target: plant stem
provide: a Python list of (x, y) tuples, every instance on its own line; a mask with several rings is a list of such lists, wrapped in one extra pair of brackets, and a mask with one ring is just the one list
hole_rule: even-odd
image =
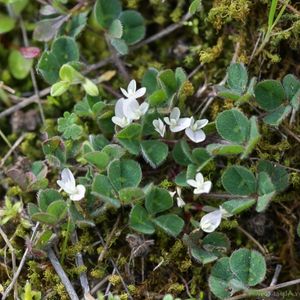
[(5, 142), (9, 147), (10, 148), (12, 148), (12, 145), (11, 144), (1, 129), (0, 130), (0, 135)]
[[(61, 259), (61, 264), (63, 264), (65, 256), (67, 245), (67, 243), (69, 238), (70, 232), (70, 228), (71, 222), (70, 211), (68, 214), (68, 219), (66, 235), (63, 243)], [(68, 210), (69, 212), (69, 207)]]

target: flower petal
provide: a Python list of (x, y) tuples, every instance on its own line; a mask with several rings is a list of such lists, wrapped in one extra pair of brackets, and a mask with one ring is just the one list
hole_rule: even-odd
[(76, 193), (74, 193), (70, 195), (70, 199), (74, 201), (78, 201), (84, 198), (86, 189), (85, 188), (83, 185), (77, 185), (76, 188)]
[(200, 119), (202, 120), (197, 120), (195, 123), (197, 127), (197, 129), (200, 129), (204, 127), (208, 124), (209, 121), (206, 119)]
[(220, 209), (218, 209), (214, 211), (205, 215), (201, 218), (200, 224), (200, 228), (204, 231), (208, 233), (212, 232), (220, 225), (222, 217), (222, 213)]
[(171, 123), (169, 117), (164, 117), (164, 121), (167, 125), (171, 125)]
[(145, 115), (149, 108), (149, 103), (145, 102), (144, 102), (140, 105), (139, 109), (143, 116), (144, 115)]
[(121, 118), (125, 116), (124, 115), (123, 107), (126, 100), (124, 98), (120, 98), (116, 103), (115, 108), (115, 114), (116, 116)]
[(138, 101), (134, 99), (129, 99), (128, 101), (127, 99), (123, 106), (124, 115), (129, 119), (133, 120), (137, 120), (140, 118), (139, 105)]
[(129, 96), (131, 93), (135, 93), (136, 91), (136, 82), (133, 78), (133, 81), (132, 79), (128, 85), (127, 89)]
[(174, 107), (171, 112), (170, 115), (170, 119), (173, 119), (178, 120), (180, 117), (180, 109), (178, 107)]
[(202, 187), (204, 192), (205, 193), (209, 193), (212, 187), (212, 183), (211, 181), (207, 181), (205, 182), (204, 182)]
[(121, 88), (120, 89), (121, 91), (124, 96), (128, 98), (129, 96), (129, 95), (125, 89)]
[(204, 178), (201, 172), (198, 172), (196, 175), (195, 179), (196, 179), (198, 186), (202, 186), (204, 182)]
[(196, 143), (199, 143), (205, 140), (206, 136), (203, 130), (199, 129), (201, 130), (194, 131), (189, 127), (190, 128), (186, 128), (185, 132), (186, 134), (189, 138), (191, 140)]
[(187, 184), (188, 184), (193, 187), (196, 188), (198, 187), (198, 183), (193, 179), (189, 179), (187, 180)]
[(190, 126), (190, 118), (182, 118), (178, 120), (176, 125), (172, 125), (170, 126), (170, 130), (173, 132), (179, 132), (186, 129), (186, 128)]
[(181, 197), (176, 197), (177, 202), (177, 206), (180, 207), (186, 206), (185, 205), (186, 203), (185, 202)]
[(139, 89), (135, 92), (134, 96), (135, 94), (135, 98), (138, 98), (144, 96), (146, 92), (146, 88), (144, 87), (143, 87)]
[(75, 179), (70, 169), (66, 168), (62, 170), (61, 176), (61, 180), (58, 180), (57, 183), (64, 191), (70, 194), (70, 193), (74, 192), (76, 184)]

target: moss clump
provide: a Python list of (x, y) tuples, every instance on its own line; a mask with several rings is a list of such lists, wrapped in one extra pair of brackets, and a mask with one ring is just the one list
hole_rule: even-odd
[(110, 283), (114, 286), (115, 286), (121, 283), (121, 277), (118, 275), (110, 275), (108, 279)]
[(216, 60), (220, 55), (223, 49), (224, 44), (223, 41), (223, 37), (219, 37), (221, 38), (218, 38), (217, 43), (216, 45), (210, 48), (204, 49), (206, 50), (201, 50), (199, 56), (200, 54), (200, 62), (206, 64), (206, 63), (210, 63)]

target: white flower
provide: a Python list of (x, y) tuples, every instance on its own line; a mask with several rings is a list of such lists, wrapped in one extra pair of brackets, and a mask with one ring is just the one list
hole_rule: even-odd
[(162, 120), (160, 119), (154, 119), (152, 123), (155, 129), (155, 131), (156, 131), (161, 135), (159, 136), (164, 137), (166, 129), (166, 127)]
[(144, 102), (140, 105), (136, 99), (126, 99), (123, 106), (123, 111), (126, 118), (130, 120), (139, 120), (141, 116), (145, 115), (149, 107), (149, 104), (145, 102)]
[(187, 183), (191, 186), (195, 188), (194, 190), (194, 194), (196, 194), (209, 193), (211, 189), (212, 185), (212, 182), (210, 181), (204, 181), (203, 175), (200, 172), (196, 174), (195, 180), (191, 179), (187, 180)]
[(206, 136), (204, 132), (201, 128), (205, 127), (207, 125), (208, 121), (207, 119), (197, 120), (196, 123), (193, 117), (191, 117), (190, 120), (190, 125), (189, 127), (185, 129), (185, 133), (193, 142), (198, 143), (199, 143), (205, 140)]
[(180, 111), (178, 107), (174, 107), (171, 112), (170, 115), (170, 117), (165, 117), (164, 119), (165, 123), (169, 125), (172, 132), (178, 132), (183, 130), (190, 126), (190, 118), (180, 118)]
[(57, 184), (68, 194), (69, 194), (71, 200), (76, 201), (78, 201), (84, 198), (86, 189), (83, 185), (76, 185), (75, 179), (70, 169), (66, 168), (62, 170), (61, 176), (61, 180), (57, 180)]
[(112, 122), (122, 128), (126, 127), (128, 125), (132, 122), (132, 120), (127, 118), (124, 114), (124, 105), (126, 101), (129, 101), (122, 98), (118, 100), (115, 106), (115, 115), (116, 116), (112, 117)]
[(129, 99), (136, 99), (145, 95), (146, 91), (146, 89), (145, 87), (139, 88), (141, 89), (136, 90), (136, 82), (135, 80), (131, 80), (127, 88), (127, 92), (125, 89), (121, 88), (123, 95)]
[(185, 205), (186, 203), (184, 201), (181, 196), (181, 189), (180, 187), (176, 187), (176, 191), (173, 192), (169, 191), (170, 196), (171, 194), (172, 199), (177, 192), (177, 196), (178, 195), (176, 198), (177, 202), (177, 206), (180, 207), (186, 206)]
[(222, 212), (221, 208), (204, 215), (201, 219), (200, 224), (200, 228), (205, 232), (210, 233), (212, 232), (220, 225), (222, 217)]

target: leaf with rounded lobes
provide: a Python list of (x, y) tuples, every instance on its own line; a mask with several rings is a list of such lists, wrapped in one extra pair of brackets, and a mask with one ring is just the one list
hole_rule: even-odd
[(77, 70), (70, 65), (69, 64), (66, 64), (62, 65), (59, 71), (59, 76), (61, 80), (66, 81), (70, 83), (73, 83), (74, 81), (83, 80), (84, 78)]
[(46, 212), (49, 205), (54, 202), (60, 200), (64, 199), (63, 198), (62, 196), (57, 190), (49, 188), (49, 189), (42, 190), (38, 192), (38, 197), (37, 195), (38, 200), (38, 204), (40, 209), (44, 212)]
[(63, 141), (60, 137), (56, 136), (46, 140), (43, 142), (42, 147), (43, 151), (46, 156), (46, 157), (51, 156), (55, 157), (61, 164), (64, 164), (66, 161), (66, 152), (65, 145)]
[(116, 19), (111, 23), (111, 24), (108, 30), (108, 32), (109, 36), (113, 38), (120, 39), (122, 37), (123, 33), (123, 26), (120, 20)]
[(41, 212), (39, 208), (36, 204), (32, 203), (28, 203), (27, 208), (28, 215), (31, 217), (33, 215), (37, 213)]
[(125, 155), (126, 151), (124, 148), (116, 144), (108, 144), (110, 145), (106, 145), (103, 149), (102, 152), (107, 154), (108, 155), (110, 160), (119, 159), (123, 156)]
[(202, 247), (207, 251), (212, 252), (216, 255), (219, 256), (229, 251), (230, 247), (230, 241), (226, 235), (222, 233), (218, 232), (213, 232), (208, 234), (204, 237), (204, 238), (202, 242)]
[(251, 250), (244, 248), (235, 251), (231, 254), (229, 263), (231, 271), (236, 275), (238, 279), (248, 286), (254, 286), (262, 282), (265, 277), (266, 273), (266, 263), (264, 257), (258, 251)]
[(168, 100), (166, 93), (163, 89), (158, 89), (152, 93), (148, 98), (148, 103), (149, 101), (150, 106), (158, 106), (162, 104)]
[(299, 110), (300, 102), (300, 88), (292, 98), (290, 102), (290, 103), (294, 110), (298, 111)]
[(180, 140), (175, 146), (172, 152), (172, 155), (176, 163), (177, 163), (180, 165), (186, 166), (193, 162), (193, 159), (192, 154), (190, 148), (188, 144), (185, 140)]
[(254, 91), (256, 100), (260, 107), (266, 110), (267, 111), (271, 111), (275, 109), (281, 105), (284, 102), (285, 98), (285, 93), (284, 89), (279, 81), (273, 80), (266, 80), (258, 83), (255, 87)]
[(139, 163), (133, 160), (125, 159), (119, 159), (111, 162), (108, 167), (107, 171), (108, 175), (108, 177), (112, 185), (115, 189), (117, 191), (121, 190), (122, 188), (131, 187), (137, 187), (139, 184), (142, 178), (142, 172)]
[(156, 91), (159, 87), (158, 86), (157, 76), (159, 72), (158, 71), (157, 69), (153, 68), (149, 68), (145, 73), (142, 80), (142, 86), (146, 88), (146, 91), (148, 95), (150, 95)]
[(139, 140), (142, 131), (142, 127), (141, 125), (136, 123), (132, 123), (125, 128), (118, 132), (116, 135), (117, 138), (126, 139), (130, 139)]
[(212, 262), (218, 259), (218, 256), (211, 252), (207, 251), (204, 250), (198, 247), (191, 247), (191, 254), (193, 258), (204, 265)]
[(142, 233), (147, 234), (152, 234), (156, 231), (154, 225), (150, 219), (148, 214), (146, 210), (140, 205), (135, 205), (132, 209), (130, 213), (129, 220), (129, 225), (135, 230)]
[(162, 164), (166, 159), (168, 155), (168, 146), (164, 143), (160, 141), (152, 140), (148, 140), (146, 141), (142, 141), (141, 144), (141, 148), (142, 154), (146, 162), (149, 163), (152, 168), (156, 168)]
[(275, 187), (272, 182), (271, 178), (268, 174), (267, 172), (260, 172), (258, 175), (258, 193), (259, 195), (263, 195), (271, 193), (275, 191)]
[(118, 0), (108, 0), (110, 1), (104, 0), (97, 0), (95, 5), (94, 8), (94, 13), (97, 21), (99, 25), (103, 28), (108, 29), (109, 27), (115, 19), (117, 19), (122, 10), (122, 6), (120, 1)]
[(58, 118), (57, 122), (58, 124), (57, 128), (59, 132), (63, 133), (63, 138), (67, 139), (71, 138), (72, 140), (76, 140), (81, 138), (81, 133), (82, 135), (83, 130), (82, 126), (76, 124), (77, 119), (78, 119), (75, 113), (64, 112), (63, 117), (59, 118)]
[(266, 194), (264, 194), (258, 197), (257, 201), (256, 210), (258, 212), (262, 212), (266, 210), (272, 199), (276, 192), (274, 190), (273, 192)]
[(110, 157), (105, 153), (101, 151), (95, 151), (87, 153), (84, 155), (84, 159), (85, 159), (90, 163), (94, 165), (101, 171), (105, 170), (108, 165), (110, 161)]
[(201, 167), (202, 168), (211, 160), (211, 156), (205, 148), (194, 148), (192, 152), (192, 156), (194, 163)]
[(14, 78), (21, 80), (27, 77), (30, 72), (31, 69), (33, 64), (33, 60), (24, 58), (22, 54), (17, 50), (12, 50), (9, 55), (8, 60), (8, 64), (10, 73), (11, 73)]
[(12, 18), (4, 14), (0, 13), (0, 34), (2, 34), (6, 33), (10, 31), (15, 27), (15, 23), (16, 21)]
[(173, 200), (169, 192), (165, 189), (157, 187), (152, 187), (152, 188), (149, 193), (147, 193), (145, 201), (145, 206), (149, 214), (153, 214), (154, 215), (161, 212), (165, 211), (169, 209), (173, 206)]
[(248, 79), (248, 75), (247, 70), (244, 65), (245, 64), (239, 63), (234, 63), (229, 66), (229, 67), (227, 71), (228, 79), (227, 78), (227, 83), (230, 89), (239, 93), (244, 93), (247, 87)]
[(175, 178), (175, 181), (176, 185), (183, 187), (189, 187), (189, 185), (187, 183), (187, 172), (185, 171), (180, 172)]
[(67, 205), (65, 201), (63, 200), (58, 200), (53, 202), (48, 206), (47, 211), (47, 213), (55, 217), (57, 221), (57, 222), (64, 218), (66, 216), (67, 212)]
[(184, 226), (184, 220), (182, 219), (178, 216), (174, 214), (165, 214), (167, 215), (162, 215), (153, 219), (153, 222), (158, 226), (164, 230), (165, 232), (174, 237), (178, 236), (179, 234), (182, 230)]
[(228, 287), (229, 287), (229, 282), (234, 278), (234, 274), (231, 271), (228, 257), (224, 257), (224, 258), (219, 259), (213, 267), (211, 271), (211, 273), (209, 277), (209, 287), (211, 291), (214, 295), (220, 299), (230, 298), (231, 294), (231, 293)]
[(132, 10), (127, 10), (120, 13), (119, 19), (121, 22), (123, 26), (123, 35), (122, 37), (128, 45), (132, 45), (135, 44), (140, 41), (144, 38), (146, 29), (145, 26), (145, 22), (143, 17), (139, 12)]
[(120, 202), (114, 197), (114, 190), (108, 178), (104, 175), (99, 175), (95, 176), (94, 179), (92, 186), (92, 194), (93, 194), (98, 197), (105, 202), (117, 208), (121, 207), (120, 206)]
[(84, 81), (82, 82), (82, 86), (86, 93), (90, 96), (91, 96), (95, 97), (99, 95), (99, 91), (97, 85), (91, 80), (87, 78), (84, 78)]
[(282, 121), (289, 115), (292, 109), (293, 108), (289, 105), (285, 106), (286, 105), (281, 105), (276, 109), (268, 114), (263, 118), (263, 121), (267, 124), (274, 126), (279, 126)]
[(53, 42), (51, 50), (43, 53), (37, 65), (37, 70), (43, 77), (46, 82), (50, 84), (54, 84), (59, 78), (59, 73), (61, 66), (69, 62), (75, 61), (79, 61), (79, 52), (78, 47), (74, 39), (66, 36), (63, 36), (58, 38)]
[(206, 148), (208, 153), (213, 156), (222, 155), (236, 155), (244, 152), (244, 148), (242, 145), (236, 144), (227, 144), (229, 145), (223, 144), (209, 144)]
[(244, 167), (236, 165), (232, 166), (231, 166), (226, 169), (222, 176), (222, 183), (226, 191), (227, 191), (232, 194), (239, 195), (249, 195), (255, 193), (256, 189), (256, 179), (254, 175), (251, 171)]
[(55, 225), (57, 222), (57, 218), (54, 216), (45, 212), (39, 212), (41, 213), (36, 213), (33, 215), (31, 217), (33, 221), (44, 223), (50, 225)]
[(299, 91), (300, 87), (300, 81), (292, 74), (287, 74), (283, 79), (283, 85), (285, 92), (286, 95), (288, 99), (289, 100), (291, 101), (295, 94)]
[(259, 172), (266, 172), (270, 177), (275, 188), (277, 192), (281, 192), (285, 190), (288, 187), (289, 183), (289, 175), (285, 168), (272, 163), (272, 162), (264, 160), (260, 160), (257, 167)]
[(175, 74), (171, 69), (167, 69), (167, 70), (162, 71), (158, 74), (157, 78), (162, 88), (165, 92), (168, 97), (169, 98), (170, 98), (176, 93), (177, 89), (177, 84)]
[(137, 188), (130, 187), (122, 189), (119, 191), (119, 195), (120, 201), (124, 204), (129, 204), (136, 203), (143, 199), (145, 196), (145, 195), (144, 191), (140, 188)]
[(241, 98), (241, 94), (239, 92), (235, 91), (233, 91), (222, 86), (217, 86), (218, 96), (223, 98), (225, 99), (229, 99), (235, 101), (239, 100)]
[(224, 202), (222, 205), (222, 209), (223, 207), (228, 213), (233, 214), (233, 215), (238, 214), (248, 209), (253, 206), (256, 202), (255, 199), (235, 199)]
[(232, 109), (230, 110), (226, 110), (218, 114), (216, 121), (216, 126), (217, 130), (221, 137), (231, 142), (240, 144), (245, 142), (249, 136), (250, 123), (247, 117), (243, 113), (236, 109)]
[(128, 54), (129, 50), (127, 45), (125, 41), (122, 39), (111, 38), (111, 42), (112, 46), (116, 49), (119, 54), (124, 55)]
[(53, 97), (58, 97), (64, 93), (69, 89), (70, 85), (70, 83), (66, 81), (59, 81), (51, 86), (50, 96), (51, 95)]
[(202, 2), (202, 0), (193, 0), (189, 7), (189, 13), (193, 15), (194, 14), (200, 10)]

